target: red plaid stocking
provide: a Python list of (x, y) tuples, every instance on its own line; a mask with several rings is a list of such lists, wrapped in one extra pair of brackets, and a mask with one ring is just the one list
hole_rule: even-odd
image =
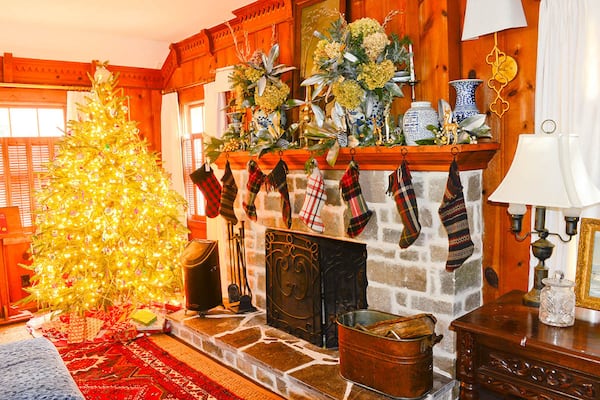
[(291, 207), (287, 182), (287, 176), (288, 168), (286, 163), (281, 158), (280, 160), (267, 178), (267, 190), (277, 190), (281, 196), (281, 203), (283, 220), (288, 229), (291, 227)]
[(325, 191), (323, 177), (321, 172), (315, 162), (311, 174), (308, 178), (307, 183), (306, 194), (303, 206), (299, 214), (300, 219), (310, 228), (320, 233), (324, 232), (324, 224), (320, 214), (327, 198)]
[(223, 218), (235, 225), (237, 224), (238, 220), (234, 211), (234, 204), (238, 189), (230, 167), (229, 161), (227, 161), (224, 174), (221, 180), (223, 186), (221, 198), (220, 213)]
[(446, 267), (447, 272), (451, 272), (461, 266), (467, 258), (471, 256), (474, 250), (474, 245), (471, 239), (470, 234), (467, 212), (463, 195), (458, 166), (454, 160), (450, 167), (448, 180), (443, 199), (438, 211), (443, 224), (448, 234), (449, 244), (449, 252)]
[(407, 248), (417, 239), (420, 233), (421, 227), (419, 220), (416, 198), (411, 179), (411, 174), (406, 161), (403, 161), (400, 167), (389, 175), (389, 185), (387, 193), (393, 196), (404, 227), (400, 237), (399, 246), (402, 248)]
[(219, 214), (222, 188), (213, 171), (208, 164), (205, 164), (189, 175), (192, 181), (204, 195), (206, 203), (206, 216), (212, 218), (217, 217)]
[(347, 230), (347, 234), (351, 237), (357, 236), (362, 232), (372, 215), (372, 211), (368, 209), (367, 205), (363, 197), (359, 181), (359, 174), (358, 165), (352, 161), (345, 172), (340, 181), (340, 188), (342, 193), (342, 197), (348, 204), (351, 214), (351, 218)]
[(251, 220), (256, 221), (257, 217), (256, 207), (254, 204), (257, 195), (260, 190), (260, 188), (266, 179), (266, 175), (261, 171), (258, 165), (253, 159), (248, 162), (248, 170), (249, 176), (248, 181), (246, 186), (247, 190), (247, 195), (246, 199), (243, 203), (243, 207), (247, 215)]

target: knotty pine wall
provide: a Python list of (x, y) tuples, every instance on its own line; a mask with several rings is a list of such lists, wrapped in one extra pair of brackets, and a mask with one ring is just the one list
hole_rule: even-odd
[[(401, 11), (389, 25), (389, 32), (409, 35), (413, 41), (417, 77), (416, 98), (436, 102), (442, 97), (454, 105), (454, 94), (447, 84), (449, 80), (470, 77), (489, 79), (490, 69), (484, 60), (493, 44), (493, 34), (466, 42), (460, 41), (466, 0), (339, 0), (349, 21), (368, 16), (382, 20), (392, 9)], [(160, 150), (160, 110), (162, 90), (177, 90), (182, 103), (204, 98), (202, 84), (214, 80), (215, 69), (238, 62), (229, 28), (223, 24), (199, 32), (170, 46), (170, 52), (161, 70), (113, 66), (112, 70), (121, 73), (120, 85), (130, 99), (132, 119), (138, 121), (141, 133), (149, 142), (153, 150)], [(522, 0), (529, 27), (499, 32), (499, 47), (515, 58), (519, 65), (519, 72), (515, 80), (509, 84), (504, 93), (512, 106), (502, 119), (488, 113), (488, 123), (492, 128), (495, 140), (501, 143), (501, 148), (485, 171), (482, 184), (484, 199), (495, 189), (510, 166), (519, 134), (533, 131), (536, 52), (539, 0)], [(299, 53), (294, 46), (301, 8), (317, 3), (321, 0), (260, 0), (252, 4), (234, 11), (235, 17), (230, 23), (240, 41), (246, 31), (251, 48), (269, 50), (273, 36), (281, 48), (280, 62), (294, 65)], [(527, 289), (529, 246), (525, 243), (518, 244), (510, 234), (505, 205), (494, 205), (484, 201), (484, 242), (483, 269), (491, 268), (498, 276), (497, 288), (484, 281), (483, 295), (485, 303), (512, 289)], [(64, 85), (88, 85), (87, 73), (93, 73), (94, 63), (79, 63), (17, 58), (5, 52), (1, 60), (0, 82)], [(17, 99), (31, 97), (30, 89), (0, 88), (0, 97)], [(484, 83), (477, 90), (477, 100), (480, 110), (486, 109), (493, 96)], [(393, 112), (397, 114), (405, 111), (410, 105), (409, 97), (395, 101)], [(57, 93), (37, 88), (39, 96), (61, 97)], [(292, 74), (288, 79), (296, 84), (300, 77)]]

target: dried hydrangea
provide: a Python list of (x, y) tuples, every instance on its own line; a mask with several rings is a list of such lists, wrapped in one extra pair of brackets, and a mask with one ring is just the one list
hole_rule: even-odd
[(350, 32), (352, 39), (355, 39), (362, 35), (364, 37), (376, 33), (385, 33), (383, 28), (377, 20), (370, 18), (365, 17), (348, 24), (348, 28)]
[(343, 80), (343, 81), (336, 83), (332, 86), (332, 92), (336, 98), (336, 101), (343, 107), (347, 109), (355, 109), (360, 106), (364, 96), (364, 91), (358, 82), (353, 80)]
[(385, 60), (378, 64), (373, 62), (363, 65), (357, 79), (362, 81), (369, 90), (373, 90), (377, 88), (381, 88), (394, 76), (395, 70), (394, 64), (389, 60)]
[(368, 57), (371, 61), (375, 61), (383, 52), (385, 48), (390, 42), (386, 34), (382, 32), (377, 32), (364, 37), (363, 42), (363, 47)]
[(265, 71), (260, 69), (258, 69), (251, 67), (247, 67), (249, 68), (245, 68), (244, 73), (247, 80), (253, 83), (256, 82), (264, 75)]
[(268, 84), (265, 89), (262, 95), (258, 95), (258, 92), (255, 93), (255, 101), (258, 106), (266, 112), (269, 113), (275, 110), (281, 106), (285, 101), (290, 92), (290, 89), (288, 85), (282, 82), (280, 86), (273, 84)]
[(344, 47), (343, 43), (333, 41), (333, 42), (323, 39), (318, 42), (315, 49), (313, 56), (314, 61), (318, 64), (321, 60), (339, 60), (342, 56)]

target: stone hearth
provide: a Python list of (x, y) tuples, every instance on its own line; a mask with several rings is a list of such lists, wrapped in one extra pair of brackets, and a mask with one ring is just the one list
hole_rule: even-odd
[[(337, 350), (321, 348), (267, 325), (265, 312), (260, 311), (244, 315), (219, 314), (217, 310), (213, 310), (207, 317), (199, 317), (197, 313), (189, 311), (178, 311), (168, 316), (174, 335), (199, 350), (287, 399), (336, 400), (354, 399), (359, 400), (383, 400), (391, 398), (346, 380), (339, 373), (339, 360)], [(449, 400), (457, 398), (457, 386), (455, 381), (434, 372), (434, 386), (431, 392), (422, 399), (430, 400)]]

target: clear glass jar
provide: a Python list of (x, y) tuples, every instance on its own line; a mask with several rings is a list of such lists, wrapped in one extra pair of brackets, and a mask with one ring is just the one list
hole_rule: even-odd
[(562, 274), (557, 274), (556, 278), (544, 278), (542, 281), (545, 286), (541, 291), (540, 295), (539, 318), (542, 323), (553, 326), (562, 327), (573, 326), (575, 319), (575, 306), (576, 300), (574, 290), (574, 282), (563, 278)]

